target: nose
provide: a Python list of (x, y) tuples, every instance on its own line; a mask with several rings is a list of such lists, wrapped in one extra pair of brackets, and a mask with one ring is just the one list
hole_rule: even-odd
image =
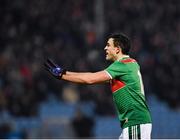
[(107, 46), (105, 46), (104, 50), (107, 50)]

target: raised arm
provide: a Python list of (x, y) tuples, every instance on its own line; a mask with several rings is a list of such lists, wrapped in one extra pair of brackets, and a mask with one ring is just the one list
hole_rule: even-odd
[(91, 84), (102, 83), (110, 80), (111, 79), (107, 72), (103, 70), (104, 71), (94, 72), (73, 72), (67, 71), (63, 69), (52, 61), (53, 60), (48, 59), (44, 65), (45, 65), (46, 70), (48, 70), (52, 75), (58, 79), (62, 79), (68, 81), (76, 83), (87, 84)]
[(82, 73), (74, 72), (67, 71), (66, 73), (62, 75), (62, 79), (64, 80), (73, 82), (78, 83), (87, 84), (91, 84), (102, 83), (110, 80), (110, 76), (108, 75), (106, 71), (102, 70), (104, 71), (94, 72), (95, 73), (90, 72), (86, 72)]

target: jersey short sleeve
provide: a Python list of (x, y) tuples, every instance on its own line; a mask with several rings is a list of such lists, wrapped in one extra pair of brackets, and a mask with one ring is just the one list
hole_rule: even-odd
[(112, 79), (113, 79), (120, 76), (125, 75), (127, 72), (127, 68), (125, 64), (120, 62), (121, 61), (115, 61), (115, 62), (110, 65), (110, 66), (105, 69), (105, 71), (109, 74)]

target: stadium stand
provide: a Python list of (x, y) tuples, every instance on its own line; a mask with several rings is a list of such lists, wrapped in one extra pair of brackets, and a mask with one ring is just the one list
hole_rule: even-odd
[[(0, 0), (0, 89), (0, 138), (57, 138), (76, 137), (71, 125), (71, 119), (73, 118), (77, 108), (81, 108), (83, 113), (95, 121), (92, 137), (99, 138), (117, 138), (121, 130), (115, 117), (115, 113), (108, 84), (91, 86), (84, 86), (71, 84), (53, 79), (44, 70), (42, 64), (47, 55), (66, 68), (75, 71), (96, 71), (105, 68), (108, 63), (104, 59), (105, 56), (103, 50), (106, 36), (111, 32), (120, 31), (128, 35), (132, 40), (133, 47), (131, 51), (131, 55), (138, 60), (141, 66), (147, 99), (152, 113), (153, 123), (152, 138), (180, 138), (178, 130), (180, 130), (179, 120), (180, 98), (180, 72), (180, 14), (180, 0), (153, 0), (149, 1), (137, 0), (93, 0), (89, 1), (77, 0), (76, 1), (70, 0), (65, 1), (57, 0), (33, 0), (29, 1), (19, 0)], [(58, 122), (56, 129), (51, 128)]]

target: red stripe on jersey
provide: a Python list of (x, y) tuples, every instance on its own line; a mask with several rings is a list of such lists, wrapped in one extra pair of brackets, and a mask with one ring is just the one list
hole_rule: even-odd
[(112, 93), (113, 93), (118, 90), (125, 86), (125, 85), (126, 84), (121, 81), (114, 79), (111, 81), (111, 87)]
[(120, 62), (125, 63), (131, 63), (136, 62), (136, 60), (131, 58), (127, 58), (129, 59), (120, 60)]

